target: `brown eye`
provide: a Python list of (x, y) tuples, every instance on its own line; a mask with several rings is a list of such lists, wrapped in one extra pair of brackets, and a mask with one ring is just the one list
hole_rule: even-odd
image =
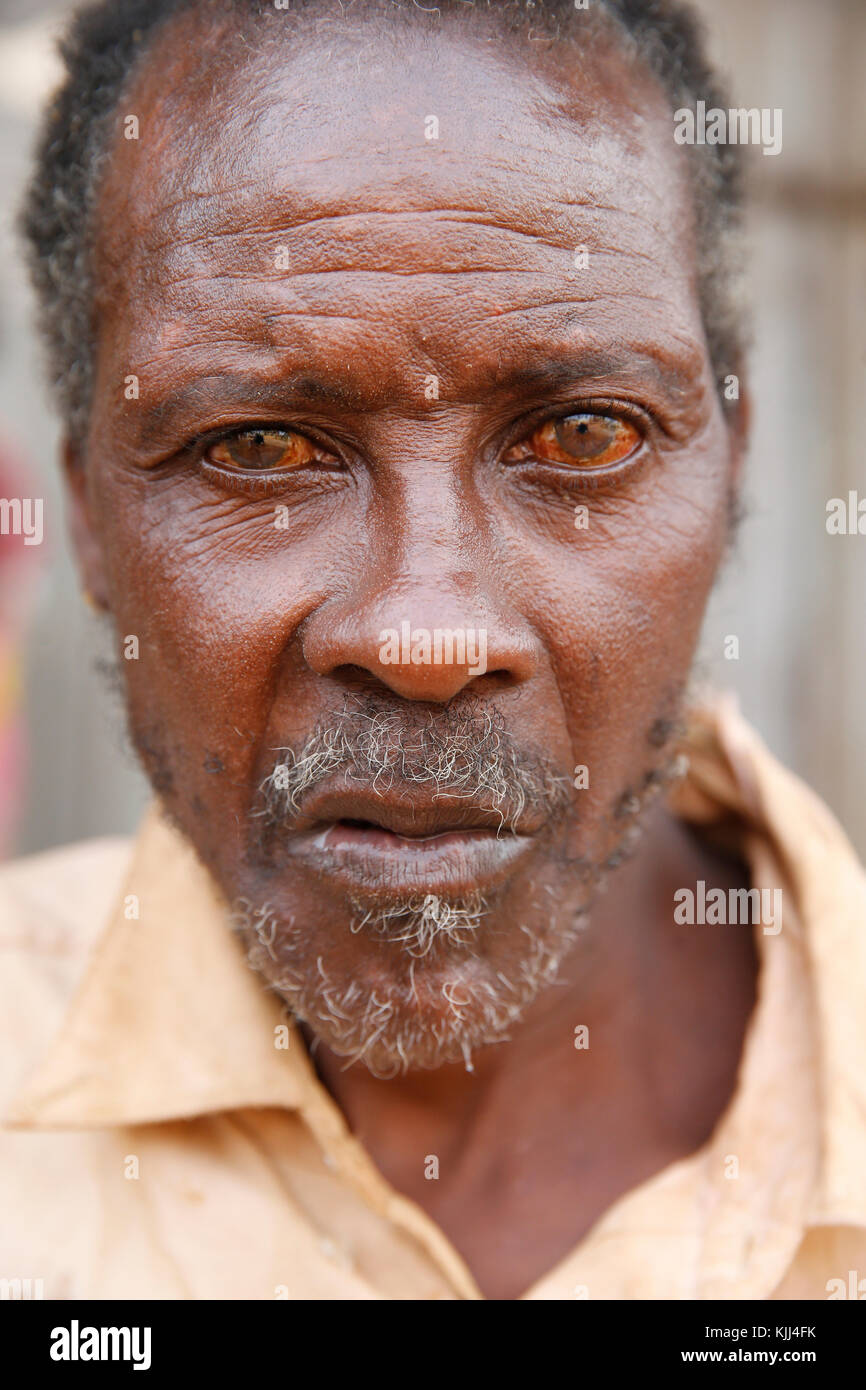
[(522, 457), (532, 456), (541, 462), (575, 465), (589, 469), (607, 466), (621, 461), (631, 455), (640, 445), (642, 436), (635, 426), (623, 419), (594, 413), (580, 413), (549, 421), (538, 427), (520, 448)]
[(208, 461), (231, 469), (255, 472), (270, 471), (279, 472), (301, 467), (312, 462), (332, 458), (305, 436), (290, 430), (255, 429), (236, 433), (213, 444), (206, 450), (205, 457)]

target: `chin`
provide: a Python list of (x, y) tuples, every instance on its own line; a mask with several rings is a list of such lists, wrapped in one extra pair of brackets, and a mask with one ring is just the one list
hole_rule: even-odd
[(576, 911), (554, 921), (535, 913), (533, 925), (518, 921), (501, 922), (494, 907), (477, 894), (454, 900), (429, 895), (371, 909), (358, 906), (339, 933), (320, 926), (310, 935), (266, 905), (256, 907), (243, 898), (234, 904), (233, 921), (252, 967), (285, 1002), (297, 1020), (308, 1025), (319, 1042), (351, 1063), (362, 1063), (375, 1076), (388, 1077), (411, 1070), (461, 1063), (471, 1071), (473, 1052), (505, 1040), (528, 1006), (551, 984), (584, 925), (584, 914)]

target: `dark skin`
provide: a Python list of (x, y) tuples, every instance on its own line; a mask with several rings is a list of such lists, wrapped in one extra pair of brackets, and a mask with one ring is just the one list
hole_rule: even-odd
[[(385, 988), (400, 965), (347, 928), (351, 911), (341, 886), (282, 859), (267, 864), (250, 849), (249, 810), (278, 749), (339, 712), (347, 688), (436, 711), (470, 694), (495, 708), (520, 746), (542, 750), (566, 772), (583, 763), (592, 773), (564, 828), (539, 827), (495, 902), (487, 955), (474, 971), (511, 969), (542, 912), (556, 925), (579, 905), (573, 863), (601, 862), (617, 841), (616, 807), (660, 761), (658, 732), (675, 712), (726, 538), (740, 446), (716, 394), (698, 306), (689, 181), (662, 94), (615, 50), (513, 40), (492, 46), (446, 23), (432, 51), (412, 29), (329, 30), (242, 61), (215, 30), (187, 16), (147, 61), (124, 108), (140, 115), (140, 142), (117, 140), (99, 205), (99, 348), (89, 437), (67, 447), (73, 527), (86, 585), (123, 634), (139, 636), (140, 660), (123, 663), (132, 733), (159, 793), (230, 900), (242, 894), (310, 926), (305, 967)], [(336, 1056), (320, 1030), (314, 1057), (321, 1076), (383, 1173), (442, 1225), (489, 1297), (516, 1298), (566, 1254), (619, 1196), (706, 1141), (731, 1096), (754, 991), (755, 959), (749, 935), (675, 926), (672, 893), (699, 878), (724, 889), (746, 883), (742, 866), (719, 857), (656, 803), (634, 856), (614, 875), (562, 970), (500, 1042), (476, 1052), (472, 1074), (455, 1062), (385, 1080)], [(594, 471), (526, 450), (539, 423), (576, 412), (625, 423), (639, 443), (623, 463)], [(381, 664), (379, 631), (408, 617), (416, 625), (486, 627), (489, 668)], [(188, 442), (254, 426), (292, 432), (292, 467), (265, 479), (209, 461)], [(434, 966), (419, 999), (426, 1026), (442, 1006)], [(439, 140), (424, 140), (427, 114), (440, 113)], [(589, 506), (590, 528), (575, 530), (574, 507)], [(573, 1047), (578, 1024), (589, 1026), (589, 1050)], [(439, 1181), (423, 1177), (429, 1154), (439, 1156)], [(138, 377), (139, 399), (125, 399), (123, 381)]]

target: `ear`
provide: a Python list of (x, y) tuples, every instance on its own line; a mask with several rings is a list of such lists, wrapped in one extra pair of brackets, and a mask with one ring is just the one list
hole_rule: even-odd
[(87, 489), (87, 477), (83, 459), (79, 451), (68, 438), (64, 438), (61, 448), (61, 454), (66, 491), (69, 525), (73, 548), (86, 597), (92, 606), (102, 611), (109, 610), (108, 593), (102, 549), (93, 524)]

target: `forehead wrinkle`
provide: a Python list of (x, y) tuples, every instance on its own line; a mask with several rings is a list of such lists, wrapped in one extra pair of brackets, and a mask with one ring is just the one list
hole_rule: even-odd
[(633, 299), (648, 303), (670, 305), (670, 300), (663, 295), (650, 294), (638, 289), (626, 289), (621, 291), (607, 290), (594, 294), (583, 295), (576, 293), (567, 300), (546, 301), (542, 303), (518, 305), (506, 310), (499, 310), (486, 316), (481, 322), (500, 322), (516, 315), (526, 316), (565, 306), (581, 305), (604, 310), (606, 304), (612, 301)]
[[(307, 249), (303, 255), (297, 247), (291, 248), (291, 266), (278, 272), (271, 264), (251, 263), (249, 245), (226, 248), (224, 255), (214, 255), (210, 262), (201, 257), (187, 254), (188, 248), (165, 245), (170, 251), (169, 262), (172, 283), (200, 280), (282, 285), (328, 275), (390, 275), (401, 277), (448, 275), (452, 274), (561, 275), (570, 267), (560, 259), (559, 268), (529, 263), (513, 245), (510, 260), (505, 256), (497, 263), (471, 258), (472, 243), (451, 244), (424, 237), (409, 243), (396, 243), (393, 239), (380, 243), (341, 242), (329, 249), (318, 245)], [(557, 243), (542, 237), (511, 233), (510, 240), (526, 241), (541, 249), (572, 254), (573, 243)], [(429, 262), (398, 268), (409, 254), (419, 261), (424, 250), (429, 251)], [(599, 253), (623, 254), (623, 248), (593, 247)], [(634, 252), (636, 257), (653, 260), (652, 254)], [(272, 261), (273, 253), (269, 246), (268, 257)], [(347, 257), (340, 262), (339, 253)]]
[[(275, 188), (273, 176), (229, 189), (219, 187), (206, 191), (184, 188), (176, 198), (152, 208), (148, 197), (129, 199), (134, 207), (149, 210), (138, 221), (138, 234), (147, 225), (166, 224), (165, 243), (176, 240), (180, 231), (191, 246), (218, 236), (269, 236), (296, 231), (322, 223), (374, 218), (419, 221), (430, 215), (473, 226), (484, 226), (536, 237), (555, 211), (603, 213), (649, 221), (646, 209), (606, 200), (599, 191), (563, 187), (559, 180), (553, 196), (549, 181), (538, 180), (535, 188), (527, 191), (525, 174), (511, 166), (487, 160), (472, 177), (475, 188), (489, 179), (491, 168), (500, 168), (513, 184), (505, 197), (501, 188), (491, 190), (487, 183), (483, 200), (467, 197), (466, 203), (434, 196), (427, 168), (424, 188), (412, 190), (405, 187), (405, 170), (400, 171), (397, 188), (375, 188), (367, 170), (354, 189), (341, 182), (332, 189), (306, 189), (296, 180)], [(655, 184), (643, 183), (637, 173), (627, 181), (632, 189), (642, 187), (656, 205), (670, 207), (669, 187), (663, 197)], [(261, 226), (250, 232), (251, 203), (264, 215)], [(470, 177), (465, 160), (459, 165), (463, 182)], [(122, 231), (128, 255), (129, 221), (125, 222)], [(515, 178), (520, 182), (519, 197), (513, 186)], [(212, 206), (213, 218), (202, 215)], [(663, 228), (654, 221), (652, 225), (660, 234)], [(453, 186), (441, 191), (454, 194)]]
[[(559, 220), (556, 209), (546, 207), (546, 222), (527, 229), (504, 224), (504, 213), (494, 218), (486, 208), (461, 211), (439, 207), (424, 211), (386, 211), (366, 209), (356, 212), (325, 213), (295, 224), (294, 228), (276, 224), (272, 229), (250, 229), (248, 222), (237, 235), (220, 228), (218, 236), (204, 231), (182, 242), (164, 228), (151, 227), (144, 236), (133, 239), (143, 248), (138, 261), (167, 252), (172, 274), (159, 276), (164, 284), (204, 278), (203, 271), (217, 278), (227, 270), (226, 278), (270, 279), (276, 286), (314, 274), (380, 269), (396, 275), (411, 276), (419, 272), (447, 274), (451, 270), (481, 273), (551, 273), (536, 257), (527, 257), (527, 248), (555, 254), (572, 251), (578, 237), (595, 256), (624, 256), (659, 266), (660, 272), (676, 276), (683, 270), (681, 254), (669, 267), (662, 266), (658, 244), (665, 232), (656, 222), (630, 209), (611, 209), (611, 215), (623, 226), (622, 234), (611, 243), (609, 217), (596, 217), (591, 225), (567, 228), (567, 237), (554, 239), (549, 232), (550, 222)], [(288, 238), (289, 268), (275, 277), (272, 259), (280, 238)], [(646, 228), (652, 231), (657, 244), (646, 250)], [(128, 249), (121, 269), (127, 273), (130, 261)], [(394, 266), (394, 260), (410, 263), (405, 270)], [(311, 239), (302, 235), (306, 227), (314, 230)]]
[[(371, 188), (369, 180), (352, 192), (344, 188), (302, 192), (297, 186), (275, 196), (270, 188), (262, 197), (260, 182), (247, 185), (256, 197), (239, 199), (224, 189), (192, 194), (192, 206), (184, 193), (170, 203), (154, 207), (147, 196), (132, 203), (141, 210), (131, 228), (128, 216), (115, 228), (119, 239), (112, 254), (110, 229), (106, 228), (104, 269), (124, 273), (132, 257), (142, 261), (145, 252), (156, 256), (168, 247), (175, 257), (195, 256), (197, 248), (206, 248), (216, 259), (229, 261), (268, 242), (268, 252), (284, 238), (298, 255), (308, 241), (313, 250), (332, 239), (344, 243), (356, 254), (360, 228), (372, 240), (378, 232), (385, 240), (429, 232), (428, 245), (441, 247), (451, 228), (466, 231), (482, 228), (498, 242), (545, 246), (553, 250), (568, 250), (578, 241), (602, 249), (610, 246), (610, 220), (620, 229), (614, 251), (626, 250), (637, 257), (652, 257), (643, 247), (648, 231), (659, 246), (671, 250), (678, 268), (683, 266), (683, 220), (658, 214), (670, 210), (669, 188), (662, 201), (657, 187), (650, 207), (610, 202), (600, 190), (551, 189), (547, 184), (527, 199), (525, 182), (515, 181), (513, 169), (510, 188), (491, 190), (480, 173), (464, 198), (454, 198), (455, 188), (442, 189), (446, 197), (433, 198), (428, 183), (421, 190), (394, 189), (401, 202), (394, 208), (391, 189)], [(254, 202), (259, 224), (251, 227), (250, 204)], [(481, 199), (475, 191), (481, 183), (485, 190)]]
[[(185, 130), (180, 163), (169, 174), (170, 199), (153, 206), (155, 162), (140, 162), (137, 175), (144, 196), (140, 202), (145, 238), (117, 225), (125, 243), (119, 263), (127, 272), (137, 244), (146, 274), (169, 313), (177, 310), (170, 297), (172, 288), (223, 347), (227, 341), (219, 322), (240, 317), (249, 332), (237, 341), (241, 347), (253, 340), (274, 348), (272, 329), (282, 321), (358, 328), (387, 320), (389, 286), (411, 282), (421, 297), (427, 287), (472, 274), (494, 294), (500, 284), (512, 286), (511, 300), (535, 281), (544, 303), (511, 304), (479, 319), (484, 303), (465, 301), (475, 321), (469, 327), (454, 320), (454, 305), (463, 286), (434, 302), (436, 336), (449, 327), (464, 338), (473, 331), (579, 305), (599, 308), (615, 301), (673, 305), (683, 328), (692, 318), (691, 278), (684, 263), (680, 202), (690, 202), (672, 150), (653, 137), (657, 127), (647, 122), (645, 139), (630, 131), (635, 147), (627, 149), (609, 122), (616, 119), (616, 104), (605, 100), (601, 114), (588, 112), (595, 136), (587, 149), (586, 124), (568, 115), (555, 124), (537, 110), (529, 122), (524, 111), (517, 131), (509, 125), (495, 129), (490, 153), (438, 148), (434, 163), (424, 148), (385, 152), (357, 143), (367, 162), (349, 159), (342, 131), (339, 151), (322, 150), (298, 160), (287, 141), (291, 130), (270, 131), (253, 152), (271, 161), (256, 177), (239, 179), (226, 188), (223, 136), (209, 143), (206, 130)], [(300, 256), (305, 233), (344, 236), (351, 263), (308, 271), (263, 269), (262, 275), (222, 271), (236, 254), (249, 259), (263, 242), (290, 241), (292, 256)], [(384, 242), (384, 255), (394, 255), (394, 229), (422, 230), (421, 240), (441, 262), (434, 271), (418, 267), (417, 242), (408, 269), (360, 268), (359, 228)], [(558, 288), (572, 267), (543, 268), (543, 258), (573, 249), (575, 241), (587, 244), (606, 280), (614, 278), (619, 288), (583, 293), (597, 278), (566, 287), (567, 298), (547, 298), (554, 277)], [(484, 228), (496, 246), (512, 247), (521, 260), (515, 265), (442, 266), (441, 256), (456, 256), (449, 232), (470, 230), (484, 243)], [(257, 308), (258, 293), (242, 298), (249, 284), (260, 284), (263, 296), (284, 287), (302, 302)], [(640, 293), (638, 264), (659, 269), (670, 295)], [(183, 266), (202, 247), (220, 269), (205, 281), (201, 265)], [(167, 250), (175, 257), (169, 275), (143, 258), (144, 248), (154, 256)], [(395, 296), (389, 300), (395, 330), (411, 305)], [(247, 135), (256, 132), (254, 103), (243, 114)], [(350, 313), (337, 297), (341, 286), (356, 297)], [(544, 125), (540, 138), (520, 143), (516, 136), (525, 128), (537, 132)], [(328, 173), (331, 185), (310, 188), (312, 176)], [(203, 189), (200, 182), (212, 172), (223, 186)], [(149, 151), (161, 143), (162, 158), (168, 148), (157, 132)], [(281, 106), (291, 127), (291, 105), (281, 97)], [(645, 250), (650, 229), (658, 254)], [(373, 187), (385, 166), (387, 186)], [(366, 275), (371, 291), (365, 303), (361, 292)], [(350, 351), (365, 353), (366, 345), (352, 342)], [(257, 226), (250, 228), (250, 209), (255, 206)], [(288, 168), (297, 177), (279, 183)], [(182, 185), (186, 178), (195, 185), (189, 193)], [(668, 264), (662, 248), (675, 252)], [(580, 158), (568, 158), (577, 144)]]
[[(234, 302), (233, 313), (244, 307), (237, 296), (244, 287), (259, 285), (272, 293), (284, 290), (302, 296), (330, 278), (343, 277), (358, 287), (365, 277), (416, 281), (456, 275), (494, 280), (533, 277), (541, 282), (574, 278), (569, 258), (579, 234), (592, 257), (591, 284), (598, 287), (598, 277), (617, 279), (628, 262), (641, 262), (663, 279), (689, 287), (690, 281), (681, 279), (681, 264), (666, 266), (657, 247), (649, 251), (625, 236), (615, 244), (600, 239), (601, 229), (581, 229), (564, 243), (534, 232), (528, 235), (491, 221), (454, 222), (450, 216), (435, 214), (432, 228), (413, 217), (407, 225), (400, 216), (384, 237), (375, 220), (364, 214), (366, 236), (348, 233), (351, 219), (339, 220), (330, 243), (321, 237), (311, 245), (291, 243), (289, 269), (277, 271), (272, 266), (274, 243), (263, 234), (227, 239), (200, 238), (194, 245), (171, 242), (145, 248), (148, 255), (156, 257), (161, 249), (165, 250), (160, 280), (164, 292), (183, 301), (185, 286), (224, 287)], [(114, 277), (104, 277), (100, 302), (113, 303)], [(483, 225), (491, 230), (477, 239), (466, 235), (468, 229)], [(265, 239), (269, 243), (257, 257), (256, 247)], [(199, 246), (207, 246), (207, 256), (197, 252)]]
[[(253, 230), (248, 225), (241, 231), (222, 228), (186, 238), (179, 245), (174, 234), (164, 233), (158, 240), (153, 234), (144, 240), (147, 251), (157, 253), (169, 249), (178, 259), (202, 246), (218, 250), (226, 246), (229, 256), (235, 248), (244, 253), (264, 240), (269, 253), (273, 251), (274, 237), (295, 235), (292, 251), (296, 257), (307, 239), (301, 238), (298, 245), (297, 233), (310, 228), (320, 229), (326, 223), (334, 242), (357, 253), (368, 248), (359, 243), (359, 235), (371, 246), (377, 245), (377, 233), (385, 233), (380, 242), (382, 248), (394, 250), (397, 245), (395, 233), (405, 229), (410, 235), (399, 245), (415, 251), (427, 241), (438, 249), (446, 249), (449, 243), (431, 239), (453, 227), (461, 232), (481, 228), (495, 233), (492, 243), (515, 241), (521, 248), (528, 243), (559, 251), (572, 251), (576, 234), (588, 237), (595, 252), (627, 253), (639, 258), (654, 259), (653, 253), (631, 245), (606, 245), (597, 239), (590, 228), (569, 226), (567, 239), (553, 240), (549, 234), (552, 208), (548, 208), (547, 235), (537, 228), (511, 226), (490, 216), (460, 217), (450, 211), (438, 209), (415, 213), (370, 211), (329, 214), (288, 225), (284, 223)], [(313, 250), (319, 250), (327, 238), (318, 236), (308, 239)], [(626, 210), (604, 209), (624, 218), (639, 216)], [(363, 223), (360, 233), (352, 225), (357, 219)], [(460, 243), (475, 247), (475, 241)]]
[[(307, 144), (301, 152), (286, 147), (285, 136), (271, 161), (254, 177), (227, 184), (225, 154), (194, 131), (185, 130), (180, 164), (169, 171), (168, 184), (177, 195), (153, 205), (155, 182), (150, 164), (130, 169), (128, 161), (113, 161), (105, 188), (110, 189), (113, 175), (126, 181), (126, 209), (120, 235), (128, 254), (128, 215), (140, 207), (149, 221), (166, 220), (171, 240), (182, 230), (191, 243), (217, 233), (249, 231), (251, 204), (267, 219), (262, 234), (277, 233), (336, 217), (436, 212), (444, 207), (475, 222), (497, 225), (490, 208), (497, 207), (499, 226), (508, 220), (530, 234), (540, 231), (539, 206), (549, 213), (553, 206), (630, 215), (643, 211), (608, 197), (613, 186), (642, 193), (651, 205), (668, 208), (673, 183), (687, 204), (689, 191), (680, 178), (680, 166), (665, 160), (667, 177), (661, 181), (645, 175), (646, 160), (623, 154), (622, 142), (599, 135), (593, 144), (612, 147), (618, 157), (612, 166), (580, 140), (579, 160), (560, 138), (556, 149), (543, 148), (527, 159), (527, 148), (516, 146), (518, 164), (495, 153), (437, 150), (435, 154), (409, 146), (382, 152), (360, 143), (356, 159), (347, 158), (343, 136), (339, 151), (310, 153)], [(332, 188), (324, 188), (308, 175), (332, 163), (338, 166)], [(420, 186), (407, 186), (407, 158), (423, 178)], [(200, 186), (209, 171), (213, 171), (215, 187)], [(165, 160), (160, 165), (160, 185), (165, 183)], [(252, 152), (247, 146), (244, 167), (248, 169)], [(153, 142), (163, 155), (166, 146)], [(648, 152), (659, 157), (656, 144)]]
[[(130, 346), (136, 345), (148, 355), (130, 358), (129, 367), (144, 377), (148, 368), (161, 365), (167, 352), (176, 366), (179, 353), (199, 350), (212, 356), (215, 348), (248, 350), (250, 346), (266, 348), (274, 360), (281, 351), (309, 349), (312, 339), (307, 335), (291, 343), (275, 331), (281, 323), (344, 325), (351, 329), (387, 330), (392, 337), (410, 323), (424, 323), (434, 336), (446, 328), (449, 337), (474, 335), (481, 329), (519, 318), (528, 327), (531, 319), (541, 316), (553, 321), (547, 331), (556, 331), (561, 323), (588, 331), (590, 315), (603, 315), (610, 304), (626, 300), (671, 307), (671, 298), (634, 286), (620, 290), (601, 287), (588, 294), (575, 287), (566, 299), (550, 290), (561, 291), (561, 277), (523, 271), (521, 280), (532, 279), (536, 296), (521, 303), (491, 307), (489, 298), (470, 284), (452, 293), (448, 302), (425, 307), (425, 288), (434, 293), (442, 276), (434, 274), (391, 275), (383, 272), (339, 272), (343, 280), (375, 285), (376, 293), (365, 297), (359, 288), (356, 307), (347, 308), (345, 290), (336, 297), (329, 288), (323, 304), (283, 305), (274, 297), (272, 281), (260, 282), (261, 297), (238, 306), (221, 296), (217, 305), (209, 302), (205, 292), (210, 281), (200, 287), (204, 293), (186, 306), (186, 317), (160, 322), (147, 345), (147, 330), (130, 331)], [(404, 282), (411, 279), (419, 282), (411, 297), (398, 305), (387, 291), (391, 281)], [(209, 331), (202, 337), (200, 322), (195, 323), (196, 337), (182, 336), (190, 315), (197, 313)], [(507, 272), (507, 283), (513, 290), (514, 272)], [(482, 284), (489, 285), (492, 272), (482, 276)], [(354, 341), (351, 351), (363, 351), (363, 345)], [(280, 289), (304, 289), (303, 283)], [(319, 277), (294, 277), (298, 282)], [(336, 281), (337, 271), (325, 279)], [(329, 294), (336, 307), (328, 308)]]
[[(221, 188), (182, 193), (155, 213), (195, 224), (184, 235), (189, 245), (207, 241), (212, 227), (222, 233), (236, 216), (239, 230), (248, 230), (250, 198), (260, 201), (263, 183), (271, 190), (280, 167), (292, 170), (286, 191), (295, 208), (303, 197), (299, 175), (341, 165), (338, 216), (364, 216), (367, 209), (346, 212), (346, 203), (359, 179), (356, 196), (369, 200), (371, 181), (383, 163), (394, 181), (401, 212), (420, 191), (406, 188), (406, 159), (425, 174), (422, 202), (434, 171), (437, 181), (453, 172), (474, 184), (504, 173), (511, 197), (500, 186), (487, 193), (479, 209), (477, 196), (468, 198), (467, 219), (495, 227), (489, 206), (497, 202), (504, 219), (519, 220), (527, 236), (542, 239), (550, 217), (551, 162), (562, 171), (557, 183), (600, 178), (607, 187), (626, 170), (628, 186), (656, 204), (669, 202), (672, 185), (683, 167), (673, 143), (653, 139), (656, 111), (667, 111), (654, 81), (626, 64), (630, 85), (611, 101), (595, 68), (623, 67), (623, 55), (615, 44), (593, 43), (588, 57), (567, 39), (568, 59), (550, 65), (522, 45), (517, 51), (458, 38), (447, 27), (436, 41), (443, 54), (455, 52), (459, 70), (479, 73), (478, 112), (457, 104), (464, 144), (455, 149), (444, 139), (437, 147), (433, 164), (429, 147), (394, 138), (394, 127), (413, 119), (424, 105), (406, 74), (418, 62), (417, 35), (407, 30), (407, 67), (387, 109), (392, 129), (378, 130), (380, 100), (364, 86), (347, 81), (346, 91), (325, 107), (305, 62), (317, 44), (304, 30), (297, 45), (253, 43), (247, 63), (234, 52), (230, 69), (219, 68), (219, 51), (212, 53), (223, 81), (204, 82), (190, 123), (188, 102), (166, 93), (163, 67), (153, 59), (139, 74), (138, 94), (152, 96), (152, 146), (165, 151), (173, 133), (183, 161), (170, 181), (176, 186), (186, 169), (197, 183), (209, 168), (218, 172)], [(325, 135), (353, 110), (358, 118), (338, 131), (340, 150), (321, 149), (310, 155), (307, 138), (299, 151), (286, 146), (299, 124), (296, 116), (323, 110)], [(243, 137), (244, 167), (258, 155), (266, 162), (261, 177), (240, 184), (241, 202), (236, 213), (227, 211), (226, 153), (236, 132)], [(560, 206), (636, 216), (594, 190), (581, 189), (559, 198)], [(321, 210), (322, 190), (313, 190), (318, 205), (297, 219), (282, 206), (274, 234), (333, 218), (332, 208)], [(491, 148), (477, 159), (464, 143), (467, 130), (487, 137), (492, 119), (501, 155)], [(172, 27), (163, 40), (166, 67), (175, 56), (179, 30)], [(663, 167), (666, 178), (652, 180), (644, 175), (647, 152)], [(350, 80), (354, 40), (344, 35), (341, 51)], [(514, 179), (533, 182), (529, 196), (514, 197)], [(503, 74), (515, 89), (505, 104), (501, 97)], [(425, 54), (418, 70), (426, 80), (431, 54)], [(442, 57), (442, 75), (453, 86), (451, 67)], [(579, 141), (580, 160), (569, 158), (568, 147)], [(621, 129), (623, 108), (633, 117), (627, 129)], [(345, 148), (353, 133), (358, 160)], [(139, 177), (147, 180), (152, 170), (143, 163)], [(132, 206), (149, 204), (148, 197), (129, 200)], [(394, 171), (395, 143), (402, 166)], [(120, 230), (128, 257), (127, 227)], [(388, 136), (388, 149), (373, 148)], [(509, 119), (496, 120), (501, 105)], [(546, 170), (542, 178), (534, 175), (538, 164)], [(539, 200), (547, 216), (539, 222)], [(666, 234), (656, 220), (656, 236)]]
[[(153, 188), (163, 185), (166, 142), (152, 137), (152, 147), (163, 157), (157, 181), (152, 162), (112, 161), (107, 188), (114, 172), (127, 183), (123, 225), (116, 228), (121, 244), (110, 257), (118, 266), (129, 258), (129, 211), (141, 210), (132, 242), (199, 245), (231, 232), (250, 237), (251, 206), (259, 224), (252, 236), (286, 235), (329, 222), (334, 226), (350, 219), (435, 216), (448, 204), (454, 221), (515, 231), (531, 238), (549, 238), (551, 218), (565, 240), (583, 233), (574, 227), (574, 213), (633, 217), (681, 249), (682, 235), (664, 231), (668, 218), (648, 215), (670, 207), (672, 183), (688, 204), (688, 193), (673, 155), (664, 158), (665, 179), (645, 175), (646, 161), (625, 150), (623, 140), (591, 112), (597, 132), (588, 148), (585, 129), (571, 119), (572, 141), (563, 123), (552, 126), (542, 113), (533, 119), (551, 127), (551, 143), (539, 146), (520, 145), (509, 127), (497, 130), (497, 139), (516, 152), (516, 160), (491, 150), (476, 152), (438, 148), (433, 156), (428, 148), (390, 144), (388, 151), (370, 149), (370, 142), (358, 142), (357, 159), (347, 155), (343, 130), (338, 151), (287, 148), (286, 133), (292, 129), (291, 102), (288, 117), (280, 125), (280, 143), (246, 141), (244, 169), (256, 155), (266, 163), (257, 175), (227, 183), (225, 146), (231, 142), (223, 129), (217, 141), (207, 140), (207, 133), (184, 127), (180, 163), (168, 172), (172, 197), (154, 205)], [(336, 164), (334, 184), (324, 189), (312, 176)], [(660, 160), (659, 141), (641, 153)], [(626, 198), (610, 199), (613, 190), (627, 189)], [(407, 184), (407, 170), (424, 176)], [(216, 187), (200, 186), (211, 172)], [(111, 239), (111, 228), (102, 223), (106, 242)], [(152, 235), (162, 221), (166, 231)], [(579, 160), (571, 153), (579, 141)]]
[[(362, 362), (373, 354), (392, 353), (399, 334), (403, 366), (424, 358), (450, 379), (462, 353), (491, 346), (490, 332), (499, 337), (503, 322), (520, 319), (519, 332), (509, 329), (509, 339), (525, 353), (549, 350), (552, 337), (562, 342), (567, 353), (574, 354), (576, 334), (584, 359), (598, 347), (599, 337), (611, 337), (605, 309), (611, 301), (628, 299), (667, 306), (668, 299), (635, 289), (582, 294), (576, 286), (567, 298), (551, 297), (540, 276), (534, 276), (539, 298), (488, 313), (488, 304), (473, 302), (472, 292), (452, 296), (450, 305), (438, 304), (439, 314), (428, 312), (416, 297), (396, 308), (392, 295), (384, 299), (380, 294), (350, 314), (344, 311), (345, 294), (336, 309), (286, 306), (274, 301), (267, 281), (261, 287), (263, 296), (260, 307), (248, 300), (241, 316), (223, 298), (214, 310), (207, 302), (198, 304), (198, 317), (191, 313), (174, 320), (160, 319), (150, 332), (138, 331), (129, 339), (147, 354), (130, 363), (144, 382), (169, 372), (194, 371), (202, 358), (212, 365), (215, 351), (224, 356), (234, 348), (249, 360), (250, 348), (265, 349), (267, 356), (259, 361), (258, 370), (277, 379), (285, 377), (287, 359), (317, 355), (323, 372), (331, 373), (333, 360), (359, 353)], [(681, 323), (678, 333), (656, 319), (656, 327), (664, 330), (649, 355), (670, 362), (673, 355), (680, 360), (670, 368), (672, 389), (701, 374), (702, 358), (700, 323)], [(323, 337), (315, 331), (319, 323), (338, 332)], [(672, 354), (670, 338), (681, 342), (683, 350)], [(183, 337), (191, 322), (197, 331), (196, 338)], [(283, 323), (299, 328), (300, 332), (279, 332)], [(205, 337), (197, 335), (203, 321), (210, 330)], [(408, 323), (411, 342), (401, 343)], [(422, 323), (426, 331), (420, 334), (410, 327)], [(388, 332), (387, 342), (380, 341), (383, 328)], [(242, 323), (248, 332), (237, 332)]]

